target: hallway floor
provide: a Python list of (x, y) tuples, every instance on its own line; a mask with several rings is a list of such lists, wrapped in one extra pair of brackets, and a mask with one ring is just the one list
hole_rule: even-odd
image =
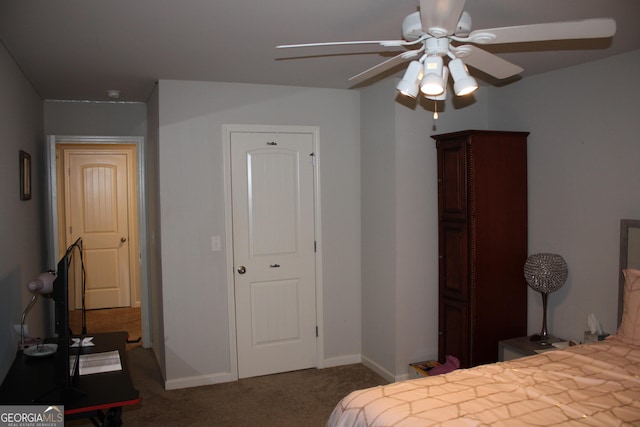
[[(129, 335), (129, 340), (134, 341), (142, 337), (141, 324), (141, 309), (138, 307), (130, 308), (117, 308), (93, 310), (87, 310), (86, 315), (86, 320), (87, 334), (91, 335), (96, 333), (118, 331), (126, 331)], [(80, 334), (82, 329), (82, 314), (81, 310), (74, 310), (69, 312), (69, 326), (74, 334)], [(127, 344), (127, 350), (142, 345), (141, 341), (133, 343)]]

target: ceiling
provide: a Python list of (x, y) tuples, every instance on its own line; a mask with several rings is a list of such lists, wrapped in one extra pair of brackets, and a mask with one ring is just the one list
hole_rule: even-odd
[[(350, 87), (348, 78), (388, 58), (402, 49), (382, 48), (376, 45), (329, 47), (278, 50), (274, 47), (279, 44), (335, 41), (401, 39), (401, 22), (405, 16), (417, 10), (419, 0), (269, 0), (253, 1), (231, 0), (0, 0), (0, 39), (43, 99), (78, 100), (107, 100), (106, 90), (113, 89), (121, 90), (121, 101), (146, 102), (157, 80), (166, 79), (254, 83), (346, 89)], [(510, 44), (482, 47), (524, 68), (522, 77), (599, 59), (640, 48), (640, 0), (467, 0), (466, 7), (472, 18), (472, 29), (476, 29), (612, 16), (617, 21), (617, 34), (611, 39)], [(471, 70), (476, 77), (491, 85), (503, 85)], [(395, 74), (405, 68), (392, 69)]]

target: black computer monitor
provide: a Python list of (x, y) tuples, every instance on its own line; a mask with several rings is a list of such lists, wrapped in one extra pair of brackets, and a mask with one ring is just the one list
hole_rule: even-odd
[[(53, 284), (52, 297), (54, 301), (54, 331), (57, 335), (58, 347), (55, 356), (55, 371), (54, 376), (56, 385), (67, 397), (75, 392), (72, 387), (73, 379), (78, 373), (76, 368), (75, 372), (70, 371), (70, 349), (72, 333), (69, 323), (69, 282), (71, 274), (77, 277), (76, 272), (70, 271), (70, 267), (81, 268), (82, 290), (84, 295), (84, 268), (82, 258), (82, 240), (80, 238), (67, 248), (57, 265), (57, 274)], [(83, 304), (82, 333), (85, 333), (84, 302)], [(77, 367), (77, 362), (72, 365)]]
[(57, 335), (57, 339), (58, 347), (55, 356), (55, 379), (56, 385), (65, 388), (69, 387), (71, 383), (69, 364), (69, 349), (71, 338), (71, 332), (69, 326), (69, 306), (68, 289), (69, 261), (69, 254), (67, 252), (59, 261), (57, 265), (57, 274), (53, 284), (53, 291), (52, 295), (54, 302), (54, 331)]

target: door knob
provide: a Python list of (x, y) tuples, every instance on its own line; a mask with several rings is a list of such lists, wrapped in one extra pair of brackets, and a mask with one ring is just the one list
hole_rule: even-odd
[(120, 242), (124, 243), (124, 241), (125, 243), (127, 239), (125, 238), (127, 237), (121, 237)]
[(246, 273), (246, 269), (245, 266), (240, 266), (238, 269), (238, 273), (240, 274), (244, 274)]

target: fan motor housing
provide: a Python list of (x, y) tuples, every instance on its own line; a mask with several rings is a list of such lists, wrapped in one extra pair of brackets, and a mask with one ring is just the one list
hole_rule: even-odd
[(422, 26), (419, 12), (415, 12), (405, 17), (402, 23), (402, 30), (403, 38), (408, 41), (414, 41), (420, 38), (423, 34)]
[(459, 22), (457, 24), (455, 32), (454, 30), (454, 35), (461, 37), (467, 37), (471, 30), (472, 23), (470, 15), (465, 11), (463, 11), (460, 18)]

